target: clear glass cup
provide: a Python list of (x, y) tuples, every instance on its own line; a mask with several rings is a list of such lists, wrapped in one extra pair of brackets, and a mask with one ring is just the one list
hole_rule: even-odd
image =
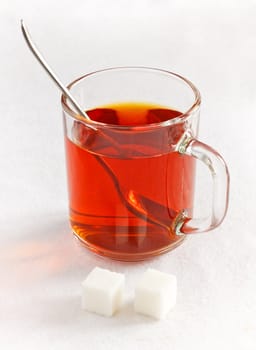
[[(229, 186), (229, 175), (227, 167), (221, 156), (209, 146), (197, 140), (200, 108), (200, 93), (190, 81), (174, 73), (159, 69), (139, 67), (122, 67), (106, 69), (88, 74), (72, 82), (68, 87), (85, 111), (89, 111), (106, 106), (127, 103), (162, 106), (166, 109), (180, 111), (179, 115), (174, 118), (162, 121), (137, 125), (117, 125), (113, 122), (107, 123), (92, 120), (88, 121), (76, 113), (66, 97), (62, 96), (64, 123), (71, 227), (74, 233), (89, 249), (99, 254), (115, 259), (129, 261), (143, 260), (171, 250), (182, 243), (187, 234), (209, 231), (217, 227), (223, 220), (227, 210)], [(212, 174), (212, 201), (208, 216), (200, 218), (193, 215), (195, 183), (195, 172), (196, 160), (203, 162)]]

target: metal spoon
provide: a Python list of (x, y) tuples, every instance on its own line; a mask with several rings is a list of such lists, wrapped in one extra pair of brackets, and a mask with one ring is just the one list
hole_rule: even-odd
[[(150, 222), (159, 226), (169, 231), (171, 230), (171, 223), (173, 216), (173, 214), (170, 215), (170, 223), (166, 223), (154, 216), (145, 209), (143, 204), (148, 202), (150, 200), (138, 194), (131, 190), (127, 190), (120, 186), (119, 182), (116, 176), (112, 170), (109, 166), (102, 158), (97, 155), (94, 155), (97, 160), (107, 172), (112, 179), (114, 183), (118, 193), (121, 199), (126, 207), (130, 212), (146, 222)], [(120, 149), (119, 145), (112, 138), (105, 134), (100, 130), (90, 124), (91, 119), (89, 117), (69, 91), (62, 83), (60, 80), (50, 67), (34, 43), (29, 33), (23, 20), (21, 20), (21, 29), (26, 42), (29, 48), (33, 54), (47, 73), (52, 79), (71, 103), (80, 116), (82, 116), (87, 122), (86, 126), (94, 131), (102, 134), (115, 148)]]

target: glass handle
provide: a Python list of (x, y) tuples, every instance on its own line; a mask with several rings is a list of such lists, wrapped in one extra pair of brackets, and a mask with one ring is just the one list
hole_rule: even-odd
[(194, 157), (196, 159), (201, 161), (206, 165), (210, 172), (212, 177), (212, 199), (211, 212), (209, 216), (205, 218), (189, 218), (185, 210), (179, 213), (179, 214), (174, 221), (173, 231), (178, 235), (205, 232), (213, 229), (220, 225), (226, 214), (228, 205), (229, 189), (229, 174), (227, 166), (222, 157), (213, 149), (209, 146), (185, 134), (183, 138), (178, 146), (177, 150), (179, 153)]

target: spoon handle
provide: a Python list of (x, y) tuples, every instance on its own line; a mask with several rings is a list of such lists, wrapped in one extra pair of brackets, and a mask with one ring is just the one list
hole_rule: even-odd
[[(38, 61), (44, 69), (60, 89), (63, 93), (70, 101), (77, 112), (87, 120), (91, 120), (90, 119), (79, 104), (70, 93), (70, 91), (62, 84), (60, 80), (53, 71), (48, 64), (34, 43), (29, 33), (23, 20), (21, 20), (21, 29), (25, 40), (29, 48)], [(90, 127), (95, 130), (97, 129), (89, 125), (89, 127)]]

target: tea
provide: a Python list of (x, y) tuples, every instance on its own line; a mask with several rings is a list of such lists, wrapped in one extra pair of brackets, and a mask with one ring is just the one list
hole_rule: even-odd
[[(182, 113), (178, 111), (154, 105), (133, 103), (124, 103), (106, 106), (86, 111), (92, 120), (112, 125), (108, 132), (108, 138), (88, 129), (85, 124), (78, 121), (73, 122), (72, 135), (66, 138), (66, 146), (70, 211), (70, 219), (73, 231), (89, 248), (101, 254), (124, 260), (135, 260), (167, 250), (170, 245), (181, 240), (170, 229), (174, 218), (181, 210), (186, 209), (191, 212), (193, 204), (195, 162), (193, 158), (170, 150), (170, 142), (176, 143), (184, 132), (184, 122), (160, 128), (157, 134), (157, 124), (177, 117)], [(155, 126), (154, 132), (147, 129), (149, 125)], [(118, 149), (111, 141), (113, 139), (119, 145)], [(117, 132), (115, 125), (120, 127)]]

